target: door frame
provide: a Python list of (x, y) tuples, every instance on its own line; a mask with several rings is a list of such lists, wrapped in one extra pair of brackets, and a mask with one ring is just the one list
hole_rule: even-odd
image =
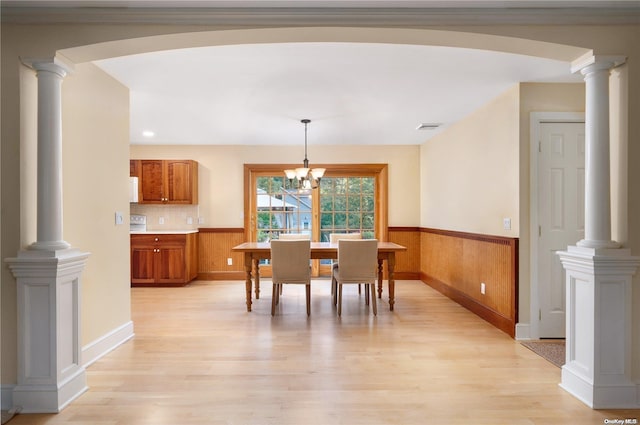
[(542, 124), (551, 123), (585, 123), (585, 112), (530, 112), (530, 127), (530, 164), (529, 181), (530, 185), (529, 221), (529, 233), (530, 237), (529, 250), (530, 314), (529, 332), (523, 332), (517, 339), (539, 339), (539, 324), (538, 313), (540, 309), (538, 275), (539, 277), (538, 247), (538, 230), (539, 226), (538, 205), (538, 154), (540, 139), (540, 128)]

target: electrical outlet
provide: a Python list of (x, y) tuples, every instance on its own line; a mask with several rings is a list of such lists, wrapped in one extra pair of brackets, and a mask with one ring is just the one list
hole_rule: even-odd
[(191, 217), (187, 217), (187, 223), (188, 225), (192, 225), (193, 223), (193, 218)]
[(511, 219), (509, 218), (503, 218), (503, 226), (504, 230), (511, 230)]
[(159, 217), (159, 224), (162, 225), (166, 222), (165, 221), (164, 217)]
[(232, 258), (228, 257), (230, 258), (227, 258), (227, 264), (228, 266), (232, 266), (233, 264)]
[(124, 224), (124, 220), (123, 213), (121, 212), (116, 211), (115, 214), (115, 223), (116, 225), (120, 225)]
[(486, 292), (486, 286), (484, 282), (482, 282), (480, 287), (480, 291), (483, 296)]
[(198, 217), (198, 224), (204, 224), (204, 217)]

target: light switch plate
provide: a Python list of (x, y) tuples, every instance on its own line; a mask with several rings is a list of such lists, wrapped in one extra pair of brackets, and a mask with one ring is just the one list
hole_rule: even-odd
[(116, 225), (120, 225), (124, 224), (124, 217), (122, 212), (115, 211), (115, 223)]

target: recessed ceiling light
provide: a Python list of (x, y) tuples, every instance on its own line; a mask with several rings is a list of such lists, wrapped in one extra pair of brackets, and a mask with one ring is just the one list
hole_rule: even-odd
[(143, 136), (149, 138), (154, 137), (155, 133), (154, 132), (149, 130), (146, 130), (142, 132), (142, 134)]
[(420, 123), (416, 128), (416, 130), (433, 130), (441, 126), (443, 124), (439, 123)]

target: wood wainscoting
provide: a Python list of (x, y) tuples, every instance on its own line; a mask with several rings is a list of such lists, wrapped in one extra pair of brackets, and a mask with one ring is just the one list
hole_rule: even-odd
[[(421, 280), (513, 337), (518, 317), (517, 305), (518, 301), (518, 239), (486, 235), (422, 228), (420, 236), (421, 255), (420, 268)], [(485, 294), (481, 294), (481, 283), (485, 283)]]
[[(231, 249), (245, 241), (245, 233), (243, 228), (199, 228), (199, 251), (198, 279), (203, 280), (245, 280), (244, 263), (244, 257), (242, 253), (233, 253)], [(231, 258), (232, 265), (228, 265), (228, 258)]]
[[(420, 262), (421, 254), (420, 228), (416, 227), (388, 227), (388, 241), (393, 242), (406, 247), (407, 251), (396, 253), (395, 275), (394, 276), (396, 280), (420, 280)], [(385, 277), (388, 276), (385, 269)]]
[[(388, 241), (407, 246), (407, 251), (396, 254), (395, 280), (421, 280), (513, 337), (517, 321), (518, 285), (518, 239), (495, 236), (416, 227), (388, 227)], [(198, 280), (245, 280), (242, 253), (232, 253), (231, 248), (246, 241), (244, 228), (200, 228)], [(485, 283), (485, 294), (481, 293), (481, 283)], [(232, 265), (227, 264), (228, 258), (232, 258)]]

